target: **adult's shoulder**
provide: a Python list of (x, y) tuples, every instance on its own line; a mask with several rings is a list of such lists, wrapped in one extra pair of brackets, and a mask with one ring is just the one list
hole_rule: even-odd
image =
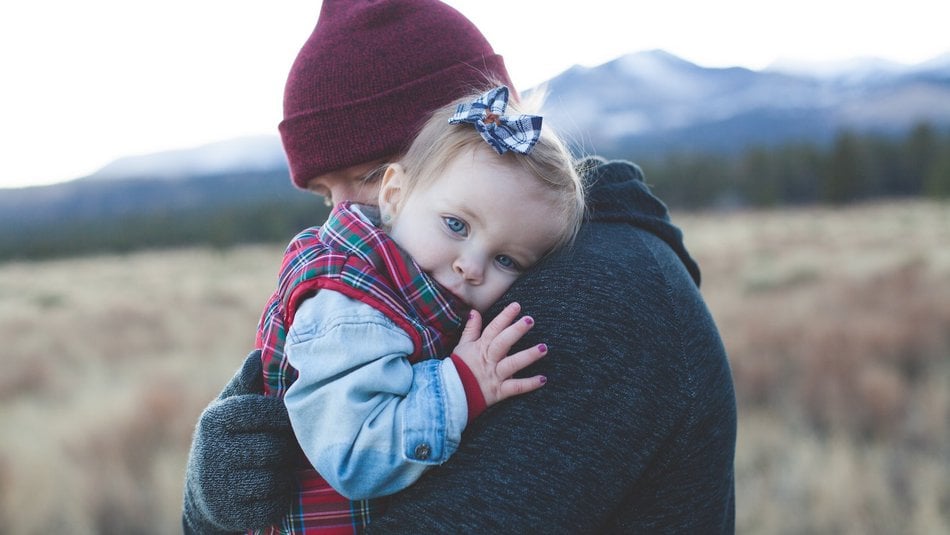
[(631, 299), (649, 297), (664, 298), (672, 293), (698, 293), (698, 289), (689, 269), (675, 249), (653, 231), (638, 225), (594, 220), (584, 225), (571, 249), (553, 256), (524, 282), (547, 294), (552, 285), (559, 287), (570, 286), (563, 298), (570, 300), (586, 300), (595, 298), (622, 307), (643, 308)]
[(682, 232), (672, 221), (666, 204), (653, 193), (645, 181), (642, 169), (635, 163), (625, 160), (607, 160), (595, 155), (579, 161), (577, 167), (586, 182), (588, 222), (615, 224), (638, 228), (661, 239), (674, 252), (697, 286), (701, 278), (698, 265), (686, 249)]

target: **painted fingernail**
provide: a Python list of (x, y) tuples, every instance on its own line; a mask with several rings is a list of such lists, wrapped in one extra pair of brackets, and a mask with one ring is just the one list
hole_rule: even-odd
[(527, 316), (525, 317), (524, 318), (524, 322), (528, 325), (532, 325), (534, 322), (533, 318), (529, 317), (531, 316)]
[(474, 310), (470, 310), (468, 314), (468, 318), (469, 320), (473, 319), (475, 315), (475, 311)]
[(546, 384), (547, 380), (548, 379), (544, 376), (541, 376), (539, 379), (540, 383), (542, 384)]
[(542, 343), (537, 346), (538, 350), (542, 353), (546, 353), (548, 350), (548, 348), (546, 344)]

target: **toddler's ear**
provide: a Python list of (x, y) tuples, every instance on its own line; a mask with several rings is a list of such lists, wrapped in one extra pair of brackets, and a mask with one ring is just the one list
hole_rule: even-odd
[(381, 180), (378, 202), (382, 214), (394, 217), (397, 215), (403, 199), (405, 175), (404, 168), (399, 164), (390, 164), (386, 169)]

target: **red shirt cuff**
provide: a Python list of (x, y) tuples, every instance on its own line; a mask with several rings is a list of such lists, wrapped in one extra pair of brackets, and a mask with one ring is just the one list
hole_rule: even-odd
[(471, 370), (463, 360), (454, 353), (450, 357), (454, 364), (461, 380), (466, 397), (468, 408), (468, 422), (472, 421), (486, 409), (486, 402), (476, 378)]

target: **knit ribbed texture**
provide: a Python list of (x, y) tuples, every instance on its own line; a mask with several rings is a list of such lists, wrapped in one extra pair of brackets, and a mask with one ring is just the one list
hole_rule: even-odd
[(453, 8), (434, 0), (325, 0), (315, 29), (300, 51), (290, 71), (284, 92), (284, 117), (279, 127), (294, 184), (304, 189), (309, 180), (326, 173), (396, 155), (405, 149), (432, 110), (494, 82), (512, 86), (503, 61), (473, 24)]

